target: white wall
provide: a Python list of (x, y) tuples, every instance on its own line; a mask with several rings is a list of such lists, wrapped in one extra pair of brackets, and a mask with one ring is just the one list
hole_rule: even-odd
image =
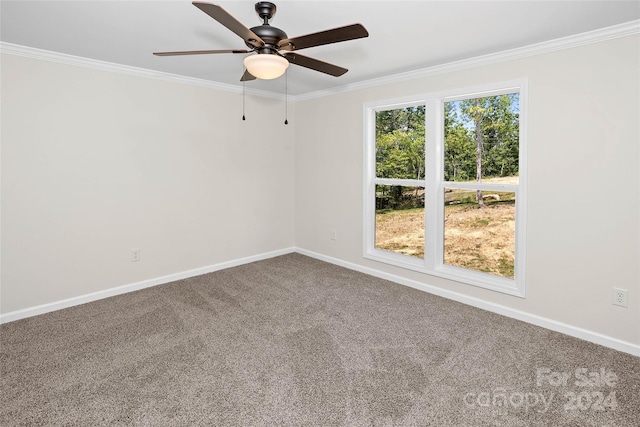
[[(204, 88), (2, 54), (2, 131), (2, 200), (1, 313), (7, 313), (172, 274), (293, 246), (293, 128), (279, 121), (268, 127), (257, 121), (258, 111), (282, 107), (282, 100), (247, 97), (248, 121), (242, 122), (242, 95)], [(142, 261), (130, 262), (130, 249), (141, 248)]]
[[(266, 133), (253, 112), (282, 107), (282, 101), (255, 97), (247, 98), (248, 121), (241, 122), (242, 96), (210, 89), (8, 55), (2, 55), (1, 168), (2, 202), (0, 314), (8, 313), (108, 289), (294, 246), (328, 257), (540, 317), (640, 346), (640, 134), (639, 39), (637, 35), (527, 58), (297, 102), (289, 107), (290, 126), (283, 126), (279, 119)], [(526, 300), (366, 260), (362, 256), (363, 125), (362, 109), (365, 102), (521, 78), (529, 78), (527, 289)], [(629, 309), (611, 306), (611, 286), (629, 289)], [(130, 263), (131, 248), (142, 248), (142, 262)], [(338, 240), (330, 240), (331, 229), (338, 230)]]
[[(295, 169), (296, 179), (296, 245), (309, 251), (426, 284), (600, 334), (635, 345), (640, 344), (640, 178), (639, 123), (640, 111), (639, 66), (640, 38), (636, 35), (511, 61), (309, 100), (297, 104)], [(528, 181), (526, 299), (519, 298), (363, 259), (363, 103), (373, 101), (509, 80), (527, 77), (529, 85)], [(629, 308), (614, 307), (611, 303), (613, 286), (629, 289)], [(337, 229), (338, 240), (330, 240), (330, 229)]]

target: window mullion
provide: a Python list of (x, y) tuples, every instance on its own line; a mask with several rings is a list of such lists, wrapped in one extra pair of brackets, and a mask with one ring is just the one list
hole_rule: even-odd
[(425, 189), (425, 265), (430, 270), (434, 270), (438, 264), (442, 262), (443, 244), (443, 212), (439, 205), (438, 201), (442, 199), (443, 193), (441, 182), (443, 176), (441, 162), (443, 153), (439, 141), (444, 133), (443, 125), (442, 102), (435, 98), (428, 98), (425, 103), (425, 132), (426, 178), (427, 184)]

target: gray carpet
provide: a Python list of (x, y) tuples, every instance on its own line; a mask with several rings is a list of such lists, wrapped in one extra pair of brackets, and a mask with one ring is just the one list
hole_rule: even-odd
[(1, 378), (0, 425), (24, 425), (273, 426), (636, 426), (640, 425), (640, 358), (616, 351), (296, 254), (291, 254), (1, 325)]

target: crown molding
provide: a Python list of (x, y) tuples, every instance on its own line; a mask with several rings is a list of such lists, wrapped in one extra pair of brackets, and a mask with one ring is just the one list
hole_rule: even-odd
[[(141, 77), (151, 78), (165, 81), (190, 85), (203, 87), (227, 92), (238, 93), (242, 93), (243, 89), (239, 86), (190, 77), (141, 68), (82, 57), (25, 46), (4, 42), (0, 42), (0, 53), (3, 53), (75, 66)], [(268, 98), (281, 99), (285, 98), (283, 94), (249, 88), (245, 88), (246, 94)]]
[[(436, 75), (538, 55), (632, 35), (640, 33), (640, 19), (621, 24), (522, 47), (411, 71), (322, 90), (299, 95), (289, 95), (290, 102), (304, 101), (336, 94)], [(20, 56), (88, 68), (197, 86), (234, 93), (242, 93), (242, 88), (238, 86), (141, 68), (81, 57), (4, 42), (0, 42), (0, 52)], [(286, 98), (283, 94), (268, 91), (246, 88), (246, 93), (250, 95), (282, 100)]]
[(634, 20), (626, 23), (530, 45), (462, 60), (447, 63), (430, 67), (368, 80), (290, 97), (294, 102), (308, 100), (336, 94), (369, 88), (394, 83), (447, 73), (513, 60), (544, 54), (585, 45), (628, 36), (640, 33), (640, 20)]

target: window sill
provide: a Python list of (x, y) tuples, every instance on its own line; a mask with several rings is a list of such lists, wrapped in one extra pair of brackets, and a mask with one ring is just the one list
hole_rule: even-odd
[(525, 298), (524, 287), (521, 283), (519, 287), (516, 280), (497, 276), (486, 273), (473, 271), (462, 268), (446, 265), (441, 265), (433, 269), (427, 267), (424, 259), (422, 259), (378, 249), (373, 249), (364, 253), (363, 258), (428, 275), (446, 279), (494, 291), (522, 298)]

